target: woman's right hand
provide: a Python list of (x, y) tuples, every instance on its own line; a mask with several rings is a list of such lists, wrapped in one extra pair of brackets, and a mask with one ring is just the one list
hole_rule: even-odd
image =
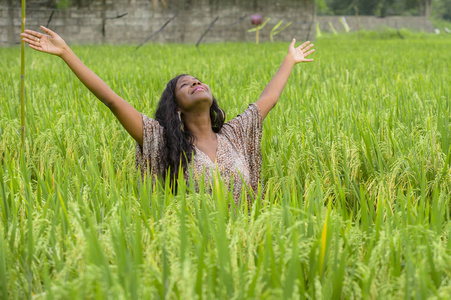
[(28, 43), (30, 47), (38, 51), (39, 51), (59, 56), (61, 57), (68, 46), (62, 38), (57, 34), (44, 26), (40, 26), (43, 31), (48, 34), (44, 34), (31, 30), (27, 30), (23, 33), (21, 33), (24, 42)]
[(108, 106), (129, 134), (141, 145), (143, 144), (143, 126), (142, 115), (131, 105), (119, 96), (99, 77), (80, 61), (80, 60), (71, 50), (60, 36), (42, 25), (41, 28), (46, 34), (30, 30), (27, 30), (21, 34), (23, 41), (28, 43), (30, 47), (38, 51), (52, 54), (61, 57), (85, 86), (101, 101)]

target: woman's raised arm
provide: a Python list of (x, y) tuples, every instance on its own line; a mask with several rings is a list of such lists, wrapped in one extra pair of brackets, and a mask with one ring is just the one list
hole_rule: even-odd
[(309, 49), (314, 46), (308, 41), (304, 43), (300, 46), (296, 48), (294, 46), (296, 41), (297, 40), (293, 39), (289, 47), (288, 52), (279, 69), (275, 75), (268, 84), (263, 91), (261, 95), (256, 103), (260, 110), (264, 119), (272, 108), (275, 106), (286, 84), (290, 74), (295, 64), (302, 62), (309, 62), (314, 60), (305, 58), (315, 51)]
[(105, 82), (87, 67), (81, 61), (72, 51), (58, 34), (43, 26), (40, 27), (46, 34), (30, 30), (26, 30), (21, 35), (24, 41), (28, 43), (30, 47), (36, 50), (61, 57), (85, 86), (101, 101), (110, 109), (130, 135), (142, 146), (143, 132), (142, 116), (136, 109), (123, 99), (116, 94)]

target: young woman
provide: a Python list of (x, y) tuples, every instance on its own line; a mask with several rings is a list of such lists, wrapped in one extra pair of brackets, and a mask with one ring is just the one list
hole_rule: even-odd
[(170, 80), (161, 97), (154, 119), (141, 114), (133, 107), (109, 88), (107, 84), (81, 62), (59, 35), (47, 28), (40, 26), (46, 34), (26, 29), (22, 36), (32, 49), (61, 57), (85, 86), (110, 109), (129, 134), (136, 140), (136, 164), (141, 170), (143, 176), (148, 173), (153, 177), (169, 178), (174, 187), (180, 166), (187, 181), (192, 171), (196, 182), (201, 175), (209, 178), (218, 171), (227, 185), (233, 184), (234, 200), (238, 201), (245, 183), (256, 193), (260, 182), (262, 158), (260, 146), (263, 120), (276, 104), (285, 86), (292, 69), (296, 63), (313, 61), (305, 58), (315, 51), (309, 41), (295, 48), (295, 38), (289, 46), (288, 52), (276, 74), (265, 88), (257, 102), (252, 104), (240, 115), (224, 124), (225, 115), (212, 94), (209, 86), (195, 77), (183, 74)]

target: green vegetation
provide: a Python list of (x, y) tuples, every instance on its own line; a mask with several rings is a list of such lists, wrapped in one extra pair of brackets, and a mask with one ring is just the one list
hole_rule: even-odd
[(317, 6), (317, 12), (321, 15), (354, 15), (357, 9), (360, 15), (372, 15), (380, 17), (393, 16), (421, 16), (432, 17), (440, 19), (451, 20), (451, 0), (370, 0), (314, 0)]
[(448, 21), (440, 19), (433, 19), (431, 20), (434, 25), (434, 27), (439, 29), (441, 32), (442, 33), (451, 33), (451, 21)]
[[(227, 208), (231, 197), (220, 184), (213, 186), (213, 195), (186, 193), (184, 184), (176, 197), (161, 183), (153, 191), (147, 183), (139, 185), (134, 163), (134, 142), (104, 105), (88, 92), (59, 58), (27, 50), (26, 130), (25, 153), (20, 155), (19, 48), (0, 49), (0, 299), (36, 298), (133, 299), (291, 298), (341, 299), (356, 298), (427, 298), (446, 299), (451, 293), (451, 225), (450, 221), (451, 173), (450, 89), (451, 39), (424, 37), (373, 41), (351, 35), (320, 39), (315, 44), (314, 62), (296, 66), (278, 104), (265, 121), (262, 144), (265, 196), (247, 211), (246, 206)], [(145, 114), (152, 115), (167, 81), (180, 72), (188, 72), (207, 82), (230, 120), (256, 100), (284, 57), (289, 43), (237, 44), (202, 45), (199, 51), (192, 45), (147, 45), (134, 52), (134, 46), (92, 46), (74, 47), (74, 51), (120, 95)]]
[[(451, 35), (446, 33), (443, 29), (446, 25), (442, 27), (442, 32), (438, 35), (425, 32), (417, 32), (404, 28), (399, 29), (399, 32), (397, 29), (383, 26), (376, 30), (371, 30), (351, 31), (348, 33), (335, 34), (332, 30), (320, 32), (321, 39), (332, 39), (336, 40), (347, 41), (350, 39), (359, 39), (359, 37), (365, 40), (391, 40), (391, 42), (395, 42), (395, 40), (400, 40), (404, 39), (413, 40), (423, 39), (426, 44), (432, 41), (443, 40), (445, 41), (450, 39)], [(318, 27), (316, 34), (318, 37)], [(446, 24), (447, 22), (443, 23)]]

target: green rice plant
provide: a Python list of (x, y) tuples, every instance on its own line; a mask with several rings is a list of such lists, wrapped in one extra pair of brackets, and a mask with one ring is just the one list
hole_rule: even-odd
[[(21, 106), (20, 104), (21, 110), (21, 146), (23, 150), (25, 135), (25, 81), (25, 45), (23, 40), (21, 38), (21, 85), (20, 100)], [(21, 15), (21, 33), (24, 33), (25, 28), (26, 14), (26, 9), (25, 5), (26, 1), (22, 0), (21, 5), (22, 10)]]
[[(193, 182), (180, 181), (177, 195), (164, 181), (142, 181), (134, 163), (135, 144), (107, 109), (89, 94), (62, 62), (36, 52), (27, 53), (27, 88), (25, 97), (27, 133), (21, 153), (19, 88), (16, 78), (20, 63), (18, 47), (0, 49), (0, 105), (0, 278), (0, 298), (75, 299), (136, 298), (265, 298), (269, 299), (344, 298), (447, 298), (451, 290), (450, 161), (449, 86), (450, 41), (442, 37), (406, 34), (404, 40), (392, 39), (385, 33), (372, 41), (372, 33), (362, 32), (360, 43), (356, 35), (323, 36), (316, 41), (315, 63), (295, 69), (277, 105), (264, 122), (262, 145), (263, 161), (261, 195), (249, 207), (245, 194), (239, 203), (231, 203), (231, 194), (218, 177), (210, 187), (200, 183), (198, 194)], [(146, 115), (152, 116), (164, 85), (177, 73), (188, 72), (207, 82), (230, 120), (257, 99), (286, 49), (282, 43), (263, 43), (257, 50), (242, 42), (222, 45), (210, 44), (197, 51), (193, 45), (146, 45), (131, 56), (134, 46), (74, 46), (74, 51), (120, 95)]]

